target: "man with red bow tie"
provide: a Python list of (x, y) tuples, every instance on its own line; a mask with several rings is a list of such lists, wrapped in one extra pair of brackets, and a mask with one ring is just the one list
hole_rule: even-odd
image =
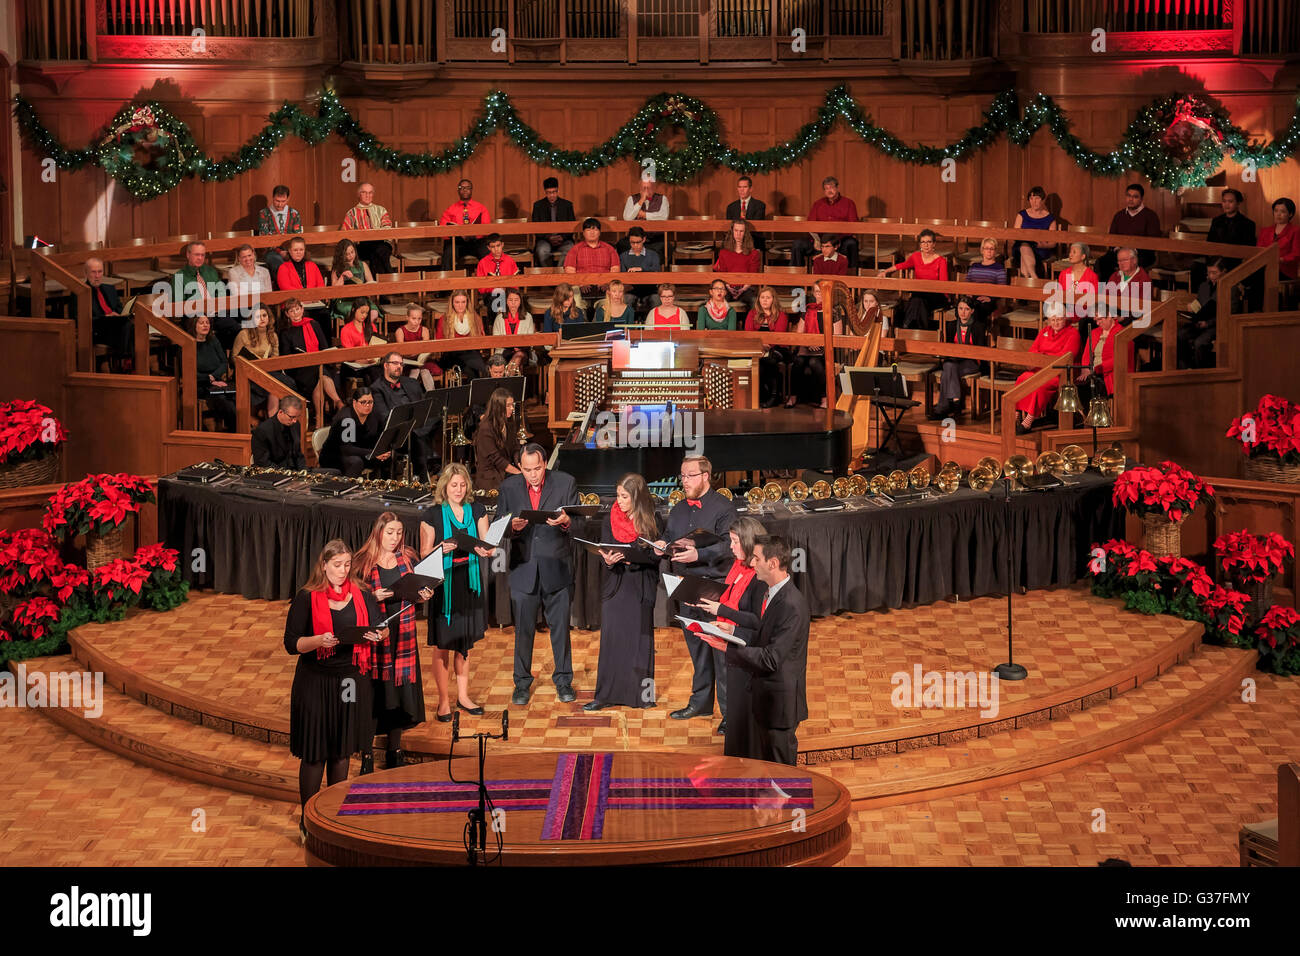
[[(504, 252), (504, 241), (499, 234), (493, 233), (486, 241), (488, 254), (479, 260), (476, 267), (476, 276), (481, 277), (506, 277), (518, 275), (520, 271), (516, 260)], [(488, 297), (498, 291), (505, 292), (503, 287), (482, 287), (478, 290), (481, 297)], [(498, 312), (504, 312), (504, 293), (501, 302), (502, 308), (493, 308)]]
[[(724, 582), (733, 560), (728, 532), (736, 516), (732, 502), (711, 489), (711, 463), (703, 455), (684, 458), (679, 478), (686, 498), (673, 507), (668, 516), (663, 539), (655, 544), (656, 553), (670, 552), (672, 574), (690, 574)], [(674, 720), (712, 715), (715, 691), (724, 726), (726, 721), (726, 673), (723, 653), (710, 648), (695, 634), (683, 628), (683, 635), (693, 663), (692, 693), (686, 707), (671, 713)], [(698, 528), (716, 534), (721, 540), (699, 548), (687, 536)], [(689, 609), (684, 609), (680, 613), (690, 616)]]

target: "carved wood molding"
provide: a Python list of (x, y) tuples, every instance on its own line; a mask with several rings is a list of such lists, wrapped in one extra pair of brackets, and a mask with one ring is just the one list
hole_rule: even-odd
[(296, 65), (324, 62), (324, 42), (322, 37), (294, 38), (255, 38), (205, 37), (201, 49), (194, 49), (195, 39), (189, 36), (98, 36), (98, 57), (102, 60), (133, 60), (201, 62), (250, 62), (265, 65)]

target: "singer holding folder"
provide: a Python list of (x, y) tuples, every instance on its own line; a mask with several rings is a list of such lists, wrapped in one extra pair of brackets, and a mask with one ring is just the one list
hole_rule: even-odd
[[(350, 754), (370, 750), (374, 733), (371, 684), (369, 679), (375, 672), (375, 644), (387, 638), (388, 628), (365, 631), (360, 642), (340, 647), (340, 633), (345, 629), (383, 620), (376, 600), (353, 573), (351, 550), (339, 539), (326, 543), (305, 586), (297, 592), (290, 605), (284, 633), (285, 652), (298, 655), (291, 693), (290, 752), (300, 759), (299, 785), (301, 805), (320, 789), (322, 774), (330, 786), (347, 778)], [(306, 839), (305, 827), (300, 823), (303, 843)]]
[[(394, 595), (392, 588), (400, 578), (413, 572), (417, 560), (415, 551), (404, 543), (404, 525), (395, 513), (385, 512), (378, 517), (366, 542), (354, 557), (360, 579), (370, 587), (384, 618), (400, 611), (395, 635), (375, 646), (376, 669), (373, 685), (376, 733), (387, 735), (386, 767), (402, 766), (405, 762), (400, 748), (402, 731), (425, 722), (425, 707), (419, 660), (415, 604)], [(362, 774), (373, 770), (373, 755), (369, 747), (363, 754)], [(425, 587), (418, 594), (419, 601), (427, 601), (436, 591)]]
[(492, 555), (493, 548), (478, 545), (472, 553), (458, 551), (453, 536), (458, 531), (480, 539), (487, 533), (489, 522), (483, 506), (474, 501), (470, 475), (464, 464), (452, 463), (444, 467), (438, 478), (434, 495), (435, 506), (420, 525), (421, 556), (426, 557), (437, 549), (442, 550), (444, 582), (429, 609), (428, 644), (437, 648), (433, 660), (433, 673), (439, 696), (437, 720), (445, 723), (451, 721), (453, 702), (448, 693), (448, 657), (452, 656), (457, 688), (455, 705), (471, 715), (482, 715), (483, 709), (470, 698), (468, 658), (471, 647), (485, 636), (487, 569), (482, 559)]
[[(599, 656), (594, 699), (583, 707), (590, 712), (614, 705), (647, 708), (655, 704), (654, 669), (654, 609), (658, 585), (657, 558), (649, 548), (603, 549), (599, 552), (607, 568), (601, 586), (602, 605)], [(600, 541), (630, 545), (640, 538), (654, 541), (659, 534), (649, 488), (640, 474), (628, 473), (616, 485), (616, 501), (603, 522)]]

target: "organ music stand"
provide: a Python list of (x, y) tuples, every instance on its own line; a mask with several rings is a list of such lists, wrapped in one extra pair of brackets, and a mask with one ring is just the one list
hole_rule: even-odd
[(844, 394), (870, 398), (876, 423), (877, 452), (884, 452), (891, 439), (899, 457), (903, 454), (898, 429), (901, 418), (908, 410), (917, 407), (920, 403), (909, 398), (906, 385), (902, 375), (895, 365), (890, 367), (857, 367), (843, 369), (840, 373), (841, 390)]

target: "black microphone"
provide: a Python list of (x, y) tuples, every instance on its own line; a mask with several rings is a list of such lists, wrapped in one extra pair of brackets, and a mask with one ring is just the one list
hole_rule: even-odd
[(455, 744), (459, 739), (459, 711), (453, 711), (452, 724), (452, 743)]
[(508, 728), (509, 724), (508, 717), (508, 710), (503, 710), (502, 715), (502, 740), (508, 742)]

